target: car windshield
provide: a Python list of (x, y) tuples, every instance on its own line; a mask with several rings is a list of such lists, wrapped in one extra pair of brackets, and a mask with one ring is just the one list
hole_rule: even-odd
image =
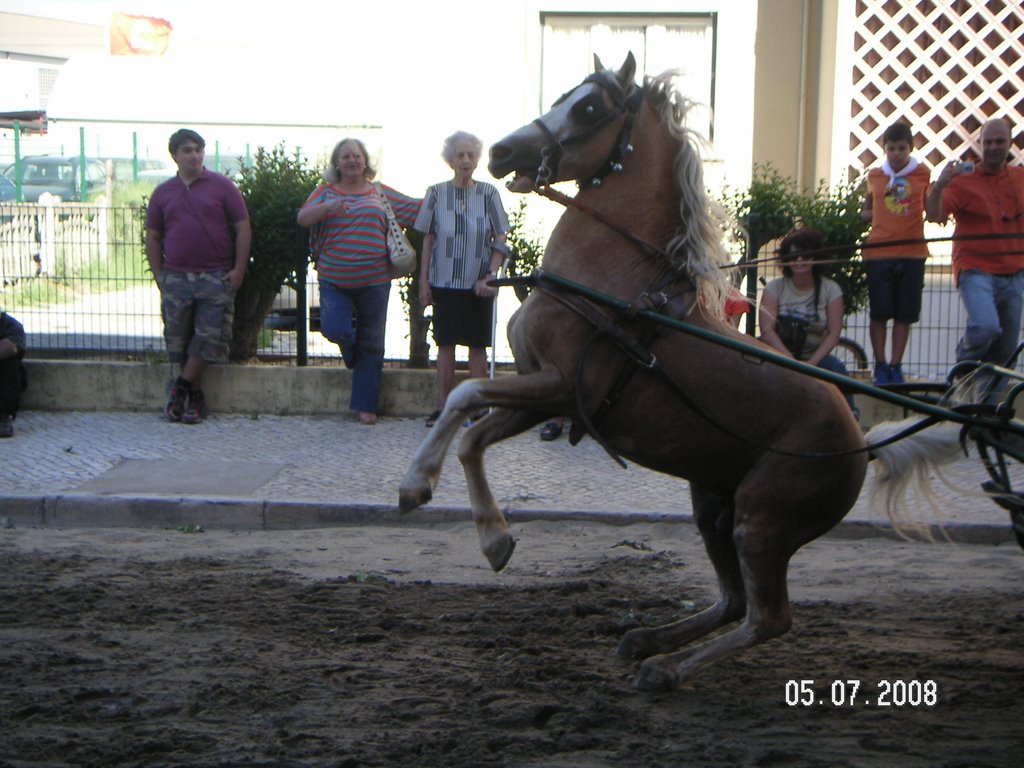
[(70, 183), (74, 176), (74, 170), (71, 164), (66, 162), (49, 163), (27, 162), (23, 164), (23, 182), (28, 183)]

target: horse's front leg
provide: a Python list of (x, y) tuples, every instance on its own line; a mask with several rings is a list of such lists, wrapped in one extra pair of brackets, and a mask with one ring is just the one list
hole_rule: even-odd
[(409, 512), (430, 501), (438, 482), (446, 453), (464, 420), (463, 411), (455, 403), (464, 401), (471, 404), (465, 406), (467, 414), (483, 406), (476, 389), (474, 380), (469, 380), (458, 385), (449, 396), (441, 415), (417, 450), (399, 488), (399, 505), (402, 512)]
[(515, 547), (515, 541), (509, 532), (506, 518), (500, 509), (488, 483), (484, 468), (484, 452), (489, 445), (524, 431), (542, 421), (543, 415), (529, 411), (517, 411), (500, 408), (495, 410), (464, 435), (459, 446), (458, 455), (464, 469), (474, 522), (478, 531), (481, 549), (494, 571), (501, 571), (510, 559)]
[(400, 509), (406, 513), (430, 501), (439, 479), (445, 455), (460, 426), (469, 415), (491, 405), (528, 409), (544, 406), (542, 401), (564, 395), (565, 386), (559, 373), (553, 370), (493, 380), (470, 379), (457, 386), (449, 396), (442, 414), (417, 451), (400, 485), (399, 494)]

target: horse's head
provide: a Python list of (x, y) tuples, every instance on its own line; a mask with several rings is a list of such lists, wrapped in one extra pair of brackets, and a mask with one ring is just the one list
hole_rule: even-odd
[(621, 162), (631, 151), (630, 132), (634, 118), (643, 98), (643, 92), (634, 81), (636, 62), (630, 52), (618, 72), (604, 68), (595, 54), (595, 72), (557, 100), (547, 113), (501, 140), (491, 148), (488, 169), (496, 179), (515, 172), (515, 178), (508, 188), (521, 192), (529, 191), (535, 184), (540, 186), (573, 178), (580, 184), (600, 184), (600, 179), (607, 173), (621, 169)]

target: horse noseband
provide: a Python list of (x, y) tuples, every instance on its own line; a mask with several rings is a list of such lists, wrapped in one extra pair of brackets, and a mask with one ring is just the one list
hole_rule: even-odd
[(536, 186), (541, 187), (547, 186), (555, 179), (562, 152), (562, 146), (554, 134), (541, 119), (537, 118), (533, 122), (542, 130), (549, 142), (541, 151), (541, 162), (537, 169)]

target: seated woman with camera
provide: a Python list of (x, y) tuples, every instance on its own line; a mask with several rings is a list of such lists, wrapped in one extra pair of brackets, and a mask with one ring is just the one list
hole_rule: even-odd
[[(783, 276), (770, 281), (764, 289), (759, 310), (760, 338), (781, 354), (836, 373), (847, 375), (847, 370), (843, 363), (831, 353), (840, 339), (845, 311), (842, 290), (838, 284), (822, 274), (826, 260), (822, 236), (812, 228), (801, 228), (792, 232), (783, 239), (779, 249), (779, 258), (782, 264)], [(854, 411), (852, 397), (847, 394), (847, 399)]]

